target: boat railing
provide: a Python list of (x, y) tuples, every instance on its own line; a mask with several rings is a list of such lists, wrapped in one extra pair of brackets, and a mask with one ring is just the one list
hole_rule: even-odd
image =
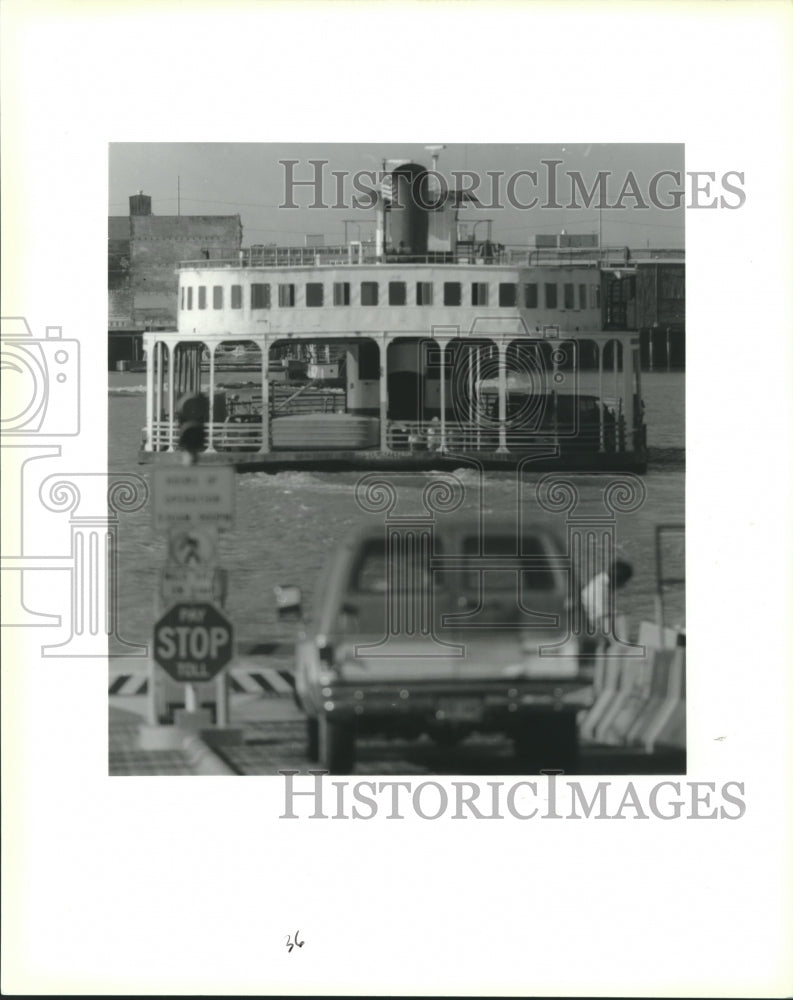
[(527, 266), (548, 265), (576, 266), (593, 265), (608, 268), (630, 268), (639, 263), (646, 263), (655, 261), (684, 262), (684, 250), (619, 247), (584, 247), (552, 248), (508, 248), (508, 263)]
[[(446, 450), (466, 452), (494, 451), (500, 446), (500, 427), (496, 421), (476, 422), (448, 421), (442, 429), (439, 421), (409, 421), (393, 420), (388, 423), (386, 439), (389, 448), (394, 451), (439, 451), (445, 446)], [(531, 428), (506, 426), (504, 445), (508, 451), (521, 451), (538, 444), (558, 444), (561, 448), (591, 452), (625, 452), (628, 442), (624, 417), (620, 416), (609, 424), (603, 422), (576, 427), (559, 424), (553, 427)]]
[[(262, 448), (263, 437), (261, 416), (243, 420), (230, 419), (223, 422), (205, 423), (204, 428), (204, 450), (209, 451), (233, 451), (256, 452)], [(178, 423), (172, 423), (168, 420), (152, 421), (151, 441), (148, 446), (148, 450), (160, 452), (177, 450), (180, 432)]]
[[(388, 450), (395, 452), (439, 451), (444, 447), (449, 452), (494, 452), (500, 445), (500, 429), (497, 423), (450, 421), (442, 429), (438, 420), (411, 421), (389, 420), (386, 429), (386, 443)], [(583, 451), (590, 453), (620, 453), (635, 445), (627, 434), (624, 417), (620, 416), (612, 424), (589, 425), (577, 428), (560, 425), (554, 428), (528, 429), (508, 426), (505, 433), (506, 451), (523, 451), (539, 444), (558, 445), (562, 450)], [(250, 414), (207, 423), (204, 430), (204, 448), (211, 452), (259, 452), (264, 446), (264, 426), (271, 435), (272, 422), (263, 425), (260, 414)], [(151, 422), (151, 440), (146, 442), (146, 450), (160, 452), (178, 450), (179, 423), (164, 419)], [(266, 445), (271, 448), (271, 436)]]
[[(274, 384), (271, 388), (270, 403), (270, 416), (278, 416), (311, 413), (335, 413), (344, 412), (346, 408), (346, 398), (343, 390), (330, 390), (319, 387), (314, 383), (308, 382), (296, 388), (293, 384), (284, 384), (276, 389)], [(242, 397), (229, 397), (226, 402), (231, 417), (254, 417), (261, 419), (262, 398), (261, 393), (255, 393)]]
[(346, 408), (345, 395), (343, 391), (329, 392), (318, 387), (315, 382), (308, 382), (298, 388), (285, 398), (271, 398), (271, 412), (274, 416), (281, 415), (316, 412), (321, 413), (332, 413), (343, 412)]
[(437, 251), (418, 254), (393, 252), (378, 252), (375, 247), (362, 244), (347, 244), (321, 247), (253, 247), (231, 252), (227, 248), (209, 249), (201, 259), (180, 261), (177, 267), (184, 270), (271, 267), (293, 268), (326, 266), (393, 265), (455, 265), (459, 264), (529, 266), (597, 266), (605, 268), (633, 268), (636, 264), (659, 261), (684, 263), (684, 250), (617, 247), (532, 248), (492, 245), (488, 248), (469, 246), (458, 247), (455, 251)]

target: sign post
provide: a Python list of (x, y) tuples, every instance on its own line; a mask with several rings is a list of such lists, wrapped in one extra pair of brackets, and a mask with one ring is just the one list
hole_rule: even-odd
[[(183, 452), (184, 464), (155, 467), (152, 472), (154, 528), (169, 532), (168, 561), (162, 572), (160, 590), (161, 605), (165, 610), (154, 627), (154, 659), (172, 679), (185, 685), (185, 708), (187, 715), (198, 714), (198, 698), (195, 684), (216, 679), (216, 725), (228, 726), (228, 686), (224, 668), (232, 657), (233, 639), (232, 626), (220, 608), (225, 602), (227, 587), (227, 572), (217, 566), (217, 534), (232, 526), (234, 517), (235, 472), (231, 466), (198, 465), (199, 455), (205, 444), (206, 398), (200, 395), (184, 400), (180, 407), (179, 445)], [(158, 719), (154, 664), (150, 681), (150, 712), (153, 723)]]

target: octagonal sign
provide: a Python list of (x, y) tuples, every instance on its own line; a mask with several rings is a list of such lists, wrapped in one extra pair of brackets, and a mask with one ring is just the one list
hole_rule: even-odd
[(181, 603), (173, 606), (159, 619), (154, 628), (154, 656), (157, 663), (176, 681), (185, 683), (211, 681), (231, 659), (233, 647), (233, 628), (226, 616), (214, 605), (207, 603)]

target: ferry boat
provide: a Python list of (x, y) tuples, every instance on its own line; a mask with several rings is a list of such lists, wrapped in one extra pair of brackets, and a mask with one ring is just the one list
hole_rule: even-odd
[[(460, 194), (447, 190), (433, 202), (425, 168), (408, 162), (393, 170), (388, 194), (378, 194), (375, 240), (338, 246), (252, 247), (228, 259), (207, 256), (178, 265), (178, 329), (145, 333), (143, 343), (147, 361), (146, 417), (140, 461), (166, 460), (178, 447), (180, 402), (198, 394), (206, 401), (205, 449), (200, 461), (230, 462), (243, 471), (297, 468), (442, 468), (469, 464), (506, 470), (531, 460), (539, 468), (646, 470), (647, 454), (638, 333), (608, 323), (608, 305), (620, 299), (620, 282), (664, 252), (611, 250), (595, 247), (527, 249), (459, 238)], [(228, 385), (229, 356), (241, 344), (251, 378), (247, 384)]]

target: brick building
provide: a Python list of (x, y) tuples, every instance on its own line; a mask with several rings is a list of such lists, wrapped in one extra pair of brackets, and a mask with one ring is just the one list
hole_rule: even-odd
[(227, 258), (236, 255), (242, 244), (242, 227), (239, 215), (175, 216), (159, 216), (152, 214), (151, 198), (140, 192), (130, 198), (129, 216), (111, 216), (108, 220), (108, 353), (109, 367), (114, 368), (119, 360), (141, 360), (141, 333), (145, 330), (173, 329), (176, 325), (176, 304), (178, 283), (175, 269), (178, 262), (184, 260)]

